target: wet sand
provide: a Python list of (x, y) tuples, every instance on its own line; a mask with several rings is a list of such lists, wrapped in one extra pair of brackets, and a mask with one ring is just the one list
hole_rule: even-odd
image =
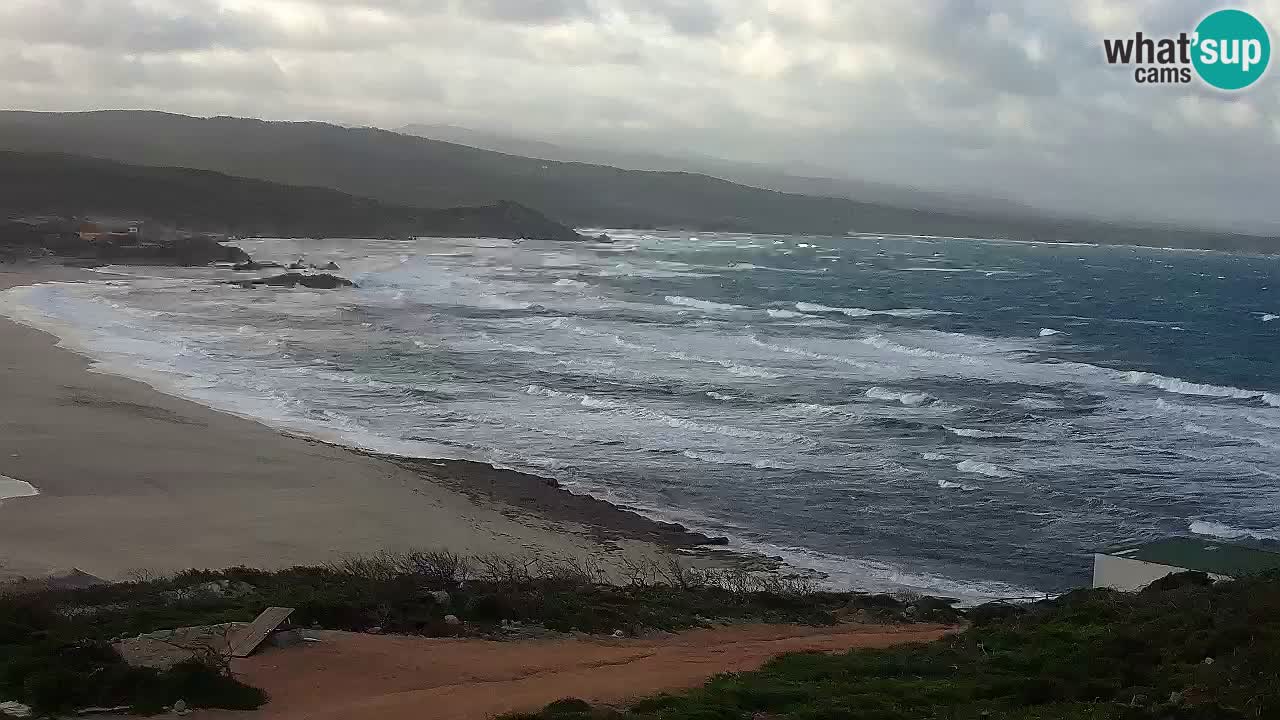
[[(57, 338), (0, 317), (0, 474), (34, 485), (39, 495), (0, 500), (0, 577), (33, 576), (74, 568), (108, 579), (125, 578), (134, 570), (165, 571), (245, 565), (268, 568), (330, 561), (344, 554), (439, 546), (463, 553), (502, 553), (591, 558), (609, 565), (611, 559), (655, 557), (671, 548), (691, 545), (705, 539), (589, 498), (573, 496), (542, 479), (473, 463), (418, 461), (379, 457), (282, 433), (261, 424), (167, 395), (139, 382), (90, 370), (87, 358), (56, 346)], [(83, 271), (51, 265), (0, 266), (0, 290), (38, 282), (84, 278)]]

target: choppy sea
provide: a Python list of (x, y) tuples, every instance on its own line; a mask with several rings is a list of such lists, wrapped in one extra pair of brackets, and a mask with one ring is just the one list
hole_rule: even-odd
[(100, 268), (97, 283), (46, 283), (0, 294), (0, 312), (53, 332), (106, 369), (271, 425), (365, 448), (416, 456), (475, 459), (558, 478), (566, 487), (733, 540), (732, 545), (821, 571), (839, 587), (940, 592), (972, 599), (1054, 592), (1087, 583), (1092, 551), (1118, 543), (1177, 534), (1280, 544), (1280, 258), (1160, 249), (858, 234), (842, 237), (612, 231), (613, 244), (456, 239), (380, 240), (256, 240), (239, 243), (258, 260), (336, 262), (358, 290), (244, 289), (221, 281), (246, 276), (224, 268)]

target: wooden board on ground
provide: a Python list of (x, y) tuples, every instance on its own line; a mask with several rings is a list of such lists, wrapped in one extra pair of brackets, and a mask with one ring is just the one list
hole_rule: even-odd
[(241, 630), (237, 636), (230, 642), (232, 656), (239, 658), (247, 657), (262, 644), (267, 637), (282, 623), (287, 619), (294, 610), (292, 608), (270, 607), (265, 610), (249, 625)]

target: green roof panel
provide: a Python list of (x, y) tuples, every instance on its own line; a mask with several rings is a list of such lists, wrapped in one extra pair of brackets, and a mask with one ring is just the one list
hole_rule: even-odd
[(1190, 538), (1173, 538), (1141, 545), (1129, 545), (1109, 550), (1104, 554), (1210, 573), (1235, 577), (1280, 569), (1280, 554), (1242, 545), (1211, 540)]

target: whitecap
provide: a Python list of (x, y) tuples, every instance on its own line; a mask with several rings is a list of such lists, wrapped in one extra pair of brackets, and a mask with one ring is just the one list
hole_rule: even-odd
[(758, 469), (771, 469), (782, 470), (793, 469), (792, 466), (771, 459), (746, 455), (737, 455), (719, 452), (711, 453), (686, 450), (680, 454), (690, 459), (714, 464), (746, 466)]
[(1280, 541), (1280, 528), (1274, 528), (1268, 531), (1240, 528), (1235, 527), (1222, 523), (1211, 521), (1197, 520), (1190, 523), (1189, 529), (1193, 533), (1201, 535), (1226, 539), (1236, 539), (1271, 540)]
[(1280, 450), (1280, 443), (1257, 437), (1240, 435), (1208, 428), (1198, 424), (1188, 423), (1183, 426), (1188, 432), (1238, 443), (1253, 443), (1272, 450)]
[(786, 310), (772, 308), (767, 310), (767, 314), (771, 317), (778, 319), (786, 319), (805, 318), (809, 316), (802, 313)]
[(710, 398), (723, 401), (732, 401), (741, 399), (741, 396), (731, 395), (721, 393), (713, 391), (709, 391), (705, 394)]
[(978, 429), (947, 427), (945, 429), (957, 436), (962, 437), (980, 439), (992, 439), (996, 438), (1009, 439), (1028, 439), (1022, 436), (1017, 435), (986, 431)]
[(722, 303), (701, 299), (675, 295), (668, 295), (663, 298), (668, 304), (698, 309), (706, 311), (714, 311), (721, 312), (747, 309), (742, 306), (732, 304)]
[(1011, 403), (1011, 404), (1031, 409), (1058, 409), (1063, 406), (1056, 401), (1038, 398), (1025, 397)]
[(1275, 320), (1280, 319), (1280, 315), (1272, 314), (1265, 314), (1261, 316), (1261, 322), (1270, 322)]
[(1124, 376), (1127, 383), (1137, 385), (1146, 385), (1177, 394), (1238, 399), (1243, 400), (1259, 400), (1268, 405), (1280, 408), (1280, 394), (1243, 389), (1234, 387), (1195, 383), (1184, 380), (1142, 371), (1127, 371)]
[(750, 440), (791, 442), (809, 445), (814, 444), (811, 439), (799, 434), (784, 432), (768, 432), (735, 426), (712, 423), (704, 423), (663, 413), (640, 406), (618, 402), (585, 394), (566, 393), (536, 385), (530, 385), (525, 388), (526, 394), (576, 402), (584, 407), (619, 412), (631, 418), (696, 432)]
[(1055, 335), (1061, 334), (1061, 331), (1055, 329), (1049, 328), (1042, 328), (1039, 332), (1039, 337), (1047, 337)]
[(958, 489), (967, 492), (980, 491), (981, 487), (960, 483), (951, 482), (944, 479), (938, 479), (938, 486), (942, 489)]
[(946, 315), (952, 313), (924, 308), (902, 308), (875, 310), (857, 307), (835, 307), (806, 302), (795, 302), (796, 309), (802, 312), (816, 312), (839, 313), (856, 318), (876, 316), (889, 316), (903, 318), (918, 318), (939, 315)]
[(790, 346), (767, 343), (754, 336), (749, 339), (756, 346), (779, 353), (814, 360), (833, 362), (867, 370), (879, 369), (876, 365), (844, 357), (821, 354)]
[(966, 460), (956, 464), (956, 469), (962, 472), (981, 475), (996, 478), (1008, 478), (1015, 477), (1015, 474), (995, 464), (980, 461), (970, 460)]
[(899, 392), (876, 386), (869, 389), (864, 394), (869, 398), (883, 401), (898, 402), (907, 406), (917, 406), (925, 403), (932, 399), (931, 396), (925, 393)]

